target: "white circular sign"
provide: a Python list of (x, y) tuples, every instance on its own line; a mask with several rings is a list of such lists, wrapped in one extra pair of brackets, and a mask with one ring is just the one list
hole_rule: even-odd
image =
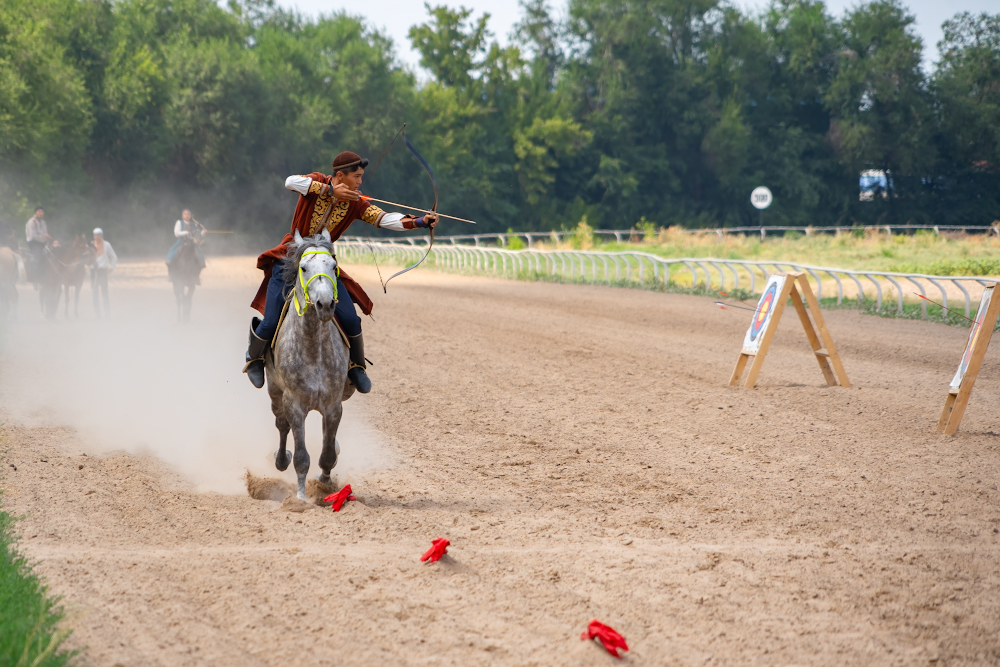
[(755, 208), (762, 210), (770, 206), (773, 200), (773, 196), (769, 188), (762, 186), (756, 188), (752, 191), (750, 201)]

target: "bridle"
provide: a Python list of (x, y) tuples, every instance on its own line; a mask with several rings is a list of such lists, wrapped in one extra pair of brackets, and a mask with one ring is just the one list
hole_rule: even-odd
[[(293, 294), (293, 302), (297, 315), (301, 317), (305, 314), (312, 302), (309, 296), (308, 288), (312, 281), (320, 277), (324, 277), (330, 280), (333, 287), (335, 304), (338, 299), (337, 279), (325, 273), (317, 273), (313, 275), (306, 281), (303, 277), (302, 259), (308, 255), (315, 255), (320, 254), (334, 257), (330, 251), (322, 250), (303, 251), (299, 261), (298, 272), (298, 281), (303, 290), (304, 298), (304, 302), (301, 306), (297, 297), (297, 289)], [(340, 269), (339, 264), (335, 268), (335, 273), (339, 279)]]

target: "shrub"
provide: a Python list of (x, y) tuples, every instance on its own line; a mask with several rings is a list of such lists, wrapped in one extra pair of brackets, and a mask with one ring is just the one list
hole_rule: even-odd
[(588, 250), (594, 247), (594, 239), (593, 228), (587, 222), (586, 214), (584, 215), (570, 239), (570, 243), (574, 249)]

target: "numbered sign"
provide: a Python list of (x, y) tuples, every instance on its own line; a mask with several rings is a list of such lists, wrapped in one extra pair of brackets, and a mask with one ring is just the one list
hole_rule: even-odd
[(771, 205), (773, 198), (771, 191), (767, 187), (761, 186), (754, 189), (751, 194), (751, 204), (757, 209), (762, 210), (767, 208)]

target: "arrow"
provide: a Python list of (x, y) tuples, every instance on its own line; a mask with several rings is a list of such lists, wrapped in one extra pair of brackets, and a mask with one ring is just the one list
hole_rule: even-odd
[(921, 294), (915, 292), (911, 292), (920, 298), (925, 300), (946, 310), (961, 317), (974, 324), (977, 322), (963, 315), (932, 300)]
[(420, 208), (379, 199), (365, 195), (360, 195), (359, 199), (363, 201), (372, 201), (417, 211), (427, 214), (435, 214), (442, 218), (446, 218), (471, 224), (478, 224), (474, 221), (452, 216), (438, 213)]
[(739, 309), (748, 310), (752, 312), (756, 312), (756, 309), (747, 307), (730, 304), (725, 303), (717, 300), (714, 304), (722, 309), (731, 308), (735, 308)]

